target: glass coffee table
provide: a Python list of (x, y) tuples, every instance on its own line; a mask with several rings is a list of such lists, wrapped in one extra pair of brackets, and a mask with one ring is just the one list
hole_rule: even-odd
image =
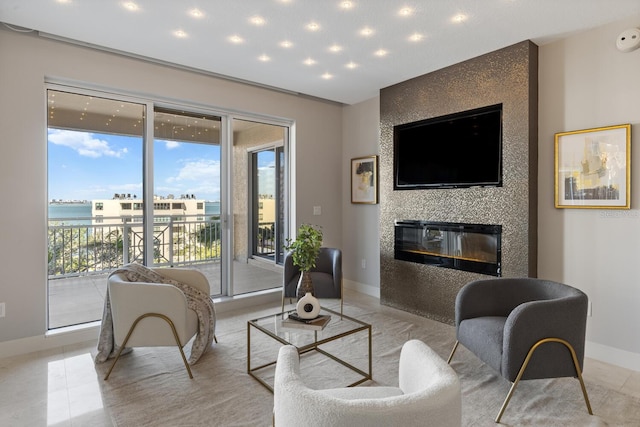
[[(290, 328), (282, 325), (282, 320), (286, 318), (290, 311), (282, 312), (247, 321), (247, 373), (273, 393), (273, 387), (259, 375), (259, 371), (277, 364), (275, 360), (252, 368), (251, 361), (252, 352), (251, 339), (253, 330), (261, 333), (284, 345), (292, 345), (296, 347), (299, 355), (314, 351), (323, 355), (357, 373), (362, 378), (346, 386), (351, 387), (372, 379), (372, 332), (371, 325), (351, 317), (326, 308), (322, 308), (320, 314), (332, 316), (330, 322), (320, 331), (308, 329)], [(323, 345), (364, 331), (368, 334), (368, 373), (354, 366), (343, 359), (321, 348)]]

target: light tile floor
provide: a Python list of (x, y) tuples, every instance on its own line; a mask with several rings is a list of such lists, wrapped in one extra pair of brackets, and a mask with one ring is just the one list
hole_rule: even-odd
[[(0, 359), (0, 426), (52, 426), (56, 427), (71, 426), (114, 426), (108, 410), (103, 407), (103, 398), (99, 384), (100, 378), (96, 375), (91, 353), (95, 346), (95, 342), (91, 341), (40, 352)], [(617, 391), (640, 398), (640, 372), (624, 369), (588, 358), (585, 362), (584, 376), (588, 380)], [(345, 296), (349, 303), (364, 308), (379, 308), (379, 299), (347, 290)], [(234, 312), (221, 313), (219, 317), (236, 316)], [(271, 308), (266, 306), (256, 306), (255, 312)]]

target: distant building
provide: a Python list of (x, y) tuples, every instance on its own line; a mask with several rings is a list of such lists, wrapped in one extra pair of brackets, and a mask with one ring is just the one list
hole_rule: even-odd
[(275, 223), (275, 212), (276, 214), (275, 203), (276, 201), (274, 197), (270, 195), (258, 195), (258, 221), (260, 224), (265, 223)]
[[(99, 199), (91, 201), (93, 224), (111, 224), (134, 223), (143, 223), (143, 213), (144, 201), (131, 194), (115, 194), (112, 199)], [(195, 195), (181, 195), (179, 199), (171, 195), (166, 198), (154, 195), (154, 223), (167, 223), (171, 221), (197, 220), (202, 222), (205, 212), (205, 199), (196, 199)]]

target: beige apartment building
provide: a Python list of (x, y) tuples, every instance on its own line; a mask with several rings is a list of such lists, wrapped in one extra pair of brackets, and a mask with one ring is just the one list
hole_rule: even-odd
[[(92, 200), (92, 224), (141, 223), (143, 216), (143, 200), (129, 194), (115, 194), (112, 199), (100, 199)], [(184, 220), (201, 221), (204, 219), (205, 209), (205, 200), (196, 198), (192, 193), (175, 198), (172, 194), (166, 197), (158, 196), (154, 196), (154, 223), (165, 223), (171, 220), (186, 221)]]

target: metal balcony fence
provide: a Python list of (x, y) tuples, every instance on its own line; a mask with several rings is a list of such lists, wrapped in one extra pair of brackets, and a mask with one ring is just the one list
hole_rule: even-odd
[(258, 232), (256, 244), (256, 254), (263, 256), (271, 256), (275, 254), (275, 222), (262, 222), (262, 221), (258, 223)]
[[(129, 262), (142, 262), (144, 249), (143, 238), (144, 232), (141, 218), (131, 217), (111, 217), (50, 219), (48, 227), (48, 279), (105, 273)], [(178, 216), (158, 216), (154, 218), (153, 235), (153, 263), (159, 266), (174, 266), (219, 261), (221, 253), (220, 239), (221, 235), (221, 224), (218, 216), (188, 215)]]

